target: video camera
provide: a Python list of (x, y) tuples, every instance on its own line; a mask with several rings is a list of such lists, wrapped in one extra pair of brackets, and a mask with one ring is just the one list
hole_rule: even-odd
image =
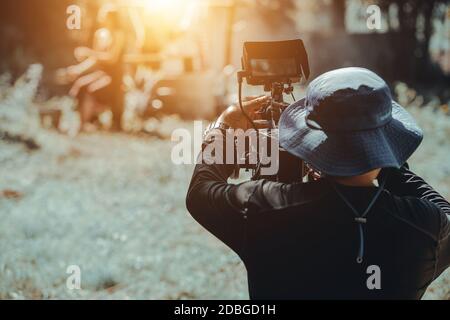
[[(245, 42), (243, 47), (242, 70), (238, 72), (239, 95), (239, 105), (244, 115), (250, 122), (257, 133), (257, 151), (259, 151), (260, 135), (264, 135), (269, 139), (278, 139), (278, 121), (286, 106), (283, 97), (285, 93), (293, 96), (293, 84), (298, 83), (303, 79), (308, 80), (310, 72), (307, 54), (302, 40), (296, 40), (261, 42)], [(279, 152), (278, 161), (278, 171), (276, 175), (266, 176), (261, 174), (262, 165), (258, 157), (257, 164), (252, 164), (247, 161), (239, 167), (253, 171), (253, 179), (267, 179), (280, 182), (289, 182), (302, 181), (306, 171), (305, 164), (299, 159), (291, 155), (280, 147), (274, 152)], [(264, 91), (271, 92), (272, 102), (258, 110), (257, 114), (259, 119), (253, 121), (244, 110), (242, 104), (242, 84), (244, 77), (248, 85), (257, 86), (264, 86)], [(246, 150), (247, 154), (250, 147), (247, 143)], [(270, 154), (275, 150), (269, 150)]]

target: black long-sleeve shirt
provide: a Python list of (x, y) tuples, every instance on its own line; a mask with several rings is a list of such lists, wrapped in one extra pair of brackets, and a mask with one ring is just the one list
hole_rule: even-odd
[[(327, 179), (306, 183), (283, 184), (264, 180), (244, 182), (238, 185), (227, 184), (227, 180), (233, 171), (234, 165), (216, 164), (197, 164), (187, 195), (187, 209), (198, 222), (237, 253), (247, 268), (250, 297), (254, 299), (416, 299), (421, 297), (430, 283), (450, 265), (450, 204), (428, 184), (405, 166), (400, 169), (384, 169), (382, 174), (387, 174), (387, 181), (377, 201), (368, 214), (364, 225), (365, 243), (364, 261), (360, 264), (354, 262), (359, 243), (357, 223), (352, 212)], [(364, 211), (378, 189), (377, 187), (351, 187), (339, 185), (339, 191), (359, 212)], [(379, 266), (381, 289), (368, 289), (367, 282), (373, 269), (367, 268), (372, 265)]]

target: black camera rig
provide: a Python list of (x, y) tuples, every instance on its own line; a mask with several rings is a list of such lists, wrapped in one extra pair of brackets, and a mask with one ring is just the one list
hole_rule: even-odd
[[(273, 175), (262, 175), (262, 167), (268, 164), (262, 165), (259, 157), (260, 135), (264, 136), (268, 139), (278, 139), (278, 121), (286, 106), (284, 102), (284, 94), (289, 94), (293, 97), (293, 84), (299, 82), (303, 79), (308, 80), (310, 72), (307, 54), (302, 40), (296, 40), (261, 42), (245, 42), (243, 47), (242, 70), (238, 72), (239, 97), (239, 107), (256, 132), (257, 144), (256, 148), (257, 152), (256, 163), (250, 163), (247, 158), (244, 164), (239, 167), (253, 171), (253, 179), (265, 178), (273, 181), (286, 182), (302, 181), (306, 171), (305, 164), (299, 159), (291, 155), (280, 147), (276, 150), (268, 150), (269, 154), (273, 152), (278, 152), (278, 172)], [(257, 113), (259, 119), (254, 120), (245, 112), (242, 102), (242, 84), (244, 77), (248, 85), (257, 86), (264, 85), (264, 91), (271, 93), (271, 102), (260, 109)], [(250, 149), (249, 140), (246, 144), (246, 154)], [(269, 148), (273, 144), (269, 143)]]

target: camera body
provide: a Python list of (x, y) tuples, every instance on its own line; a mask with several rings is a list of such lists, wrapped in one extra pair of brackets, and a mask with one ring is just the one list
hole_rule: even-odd
[[(262, 134), (269, 139), (278, 139), (278, 122), (285, 107), (284, 100), (284, 94), (292, 94), (293, 90), (292, 84), (297, 83), (304, 79), (308, 79), (310, 72), (307, 54), (302, 40), (296, 38), (295, 40), (260, 42), (245, 42), (243, 47), (242, 70), (238, 72), (239, 98), (241, 109), (247, 117), (242, 107), (241, 96), (241, 88), (244, 77), (248, 85), (264, 87), (264, 91), (270, 91), (272, 102), (258, 110), (258, 120), (251, 120), (252, 124), (258, 135)], [(302, 181), (306, 171), (305, 164), (301, 160), (282, 149), (277, 142), (278, 150), (269, 150), (269, 153), (278, 152), (278, 170), (277, 174), (268, 176), (261, 174), (261, 164), (259, 160), (256, 164), (251, 164), (247, 161), (239, 167), (253, 171), (253, 180), (262, 178), (285, 183)]]

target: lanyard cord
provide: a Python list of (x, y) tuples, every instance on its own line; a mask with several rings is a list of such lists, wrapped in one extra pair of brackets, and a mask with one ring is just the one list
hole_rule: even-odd
[(355, 208), (346, 198), (338, 188), (336, 184), (332, 180), (331, 183), (334, 189), (339, 196), (352, 211), (355, 216), (355, 221), (358, 225), (359, 235), (359, 241), (360, 239), (358, 254), (356, 260), (358, 264), (361, 264), (363, 260), (364, 250), (364, 237), (363, 226), (367, 221), (366, 217), (370, 210), (373, 206), (383, 190), (384, 190), (384, 186), (387, 179), (387, 176), (383, 180), (376, 193), (363, 213), (361, 215)]

